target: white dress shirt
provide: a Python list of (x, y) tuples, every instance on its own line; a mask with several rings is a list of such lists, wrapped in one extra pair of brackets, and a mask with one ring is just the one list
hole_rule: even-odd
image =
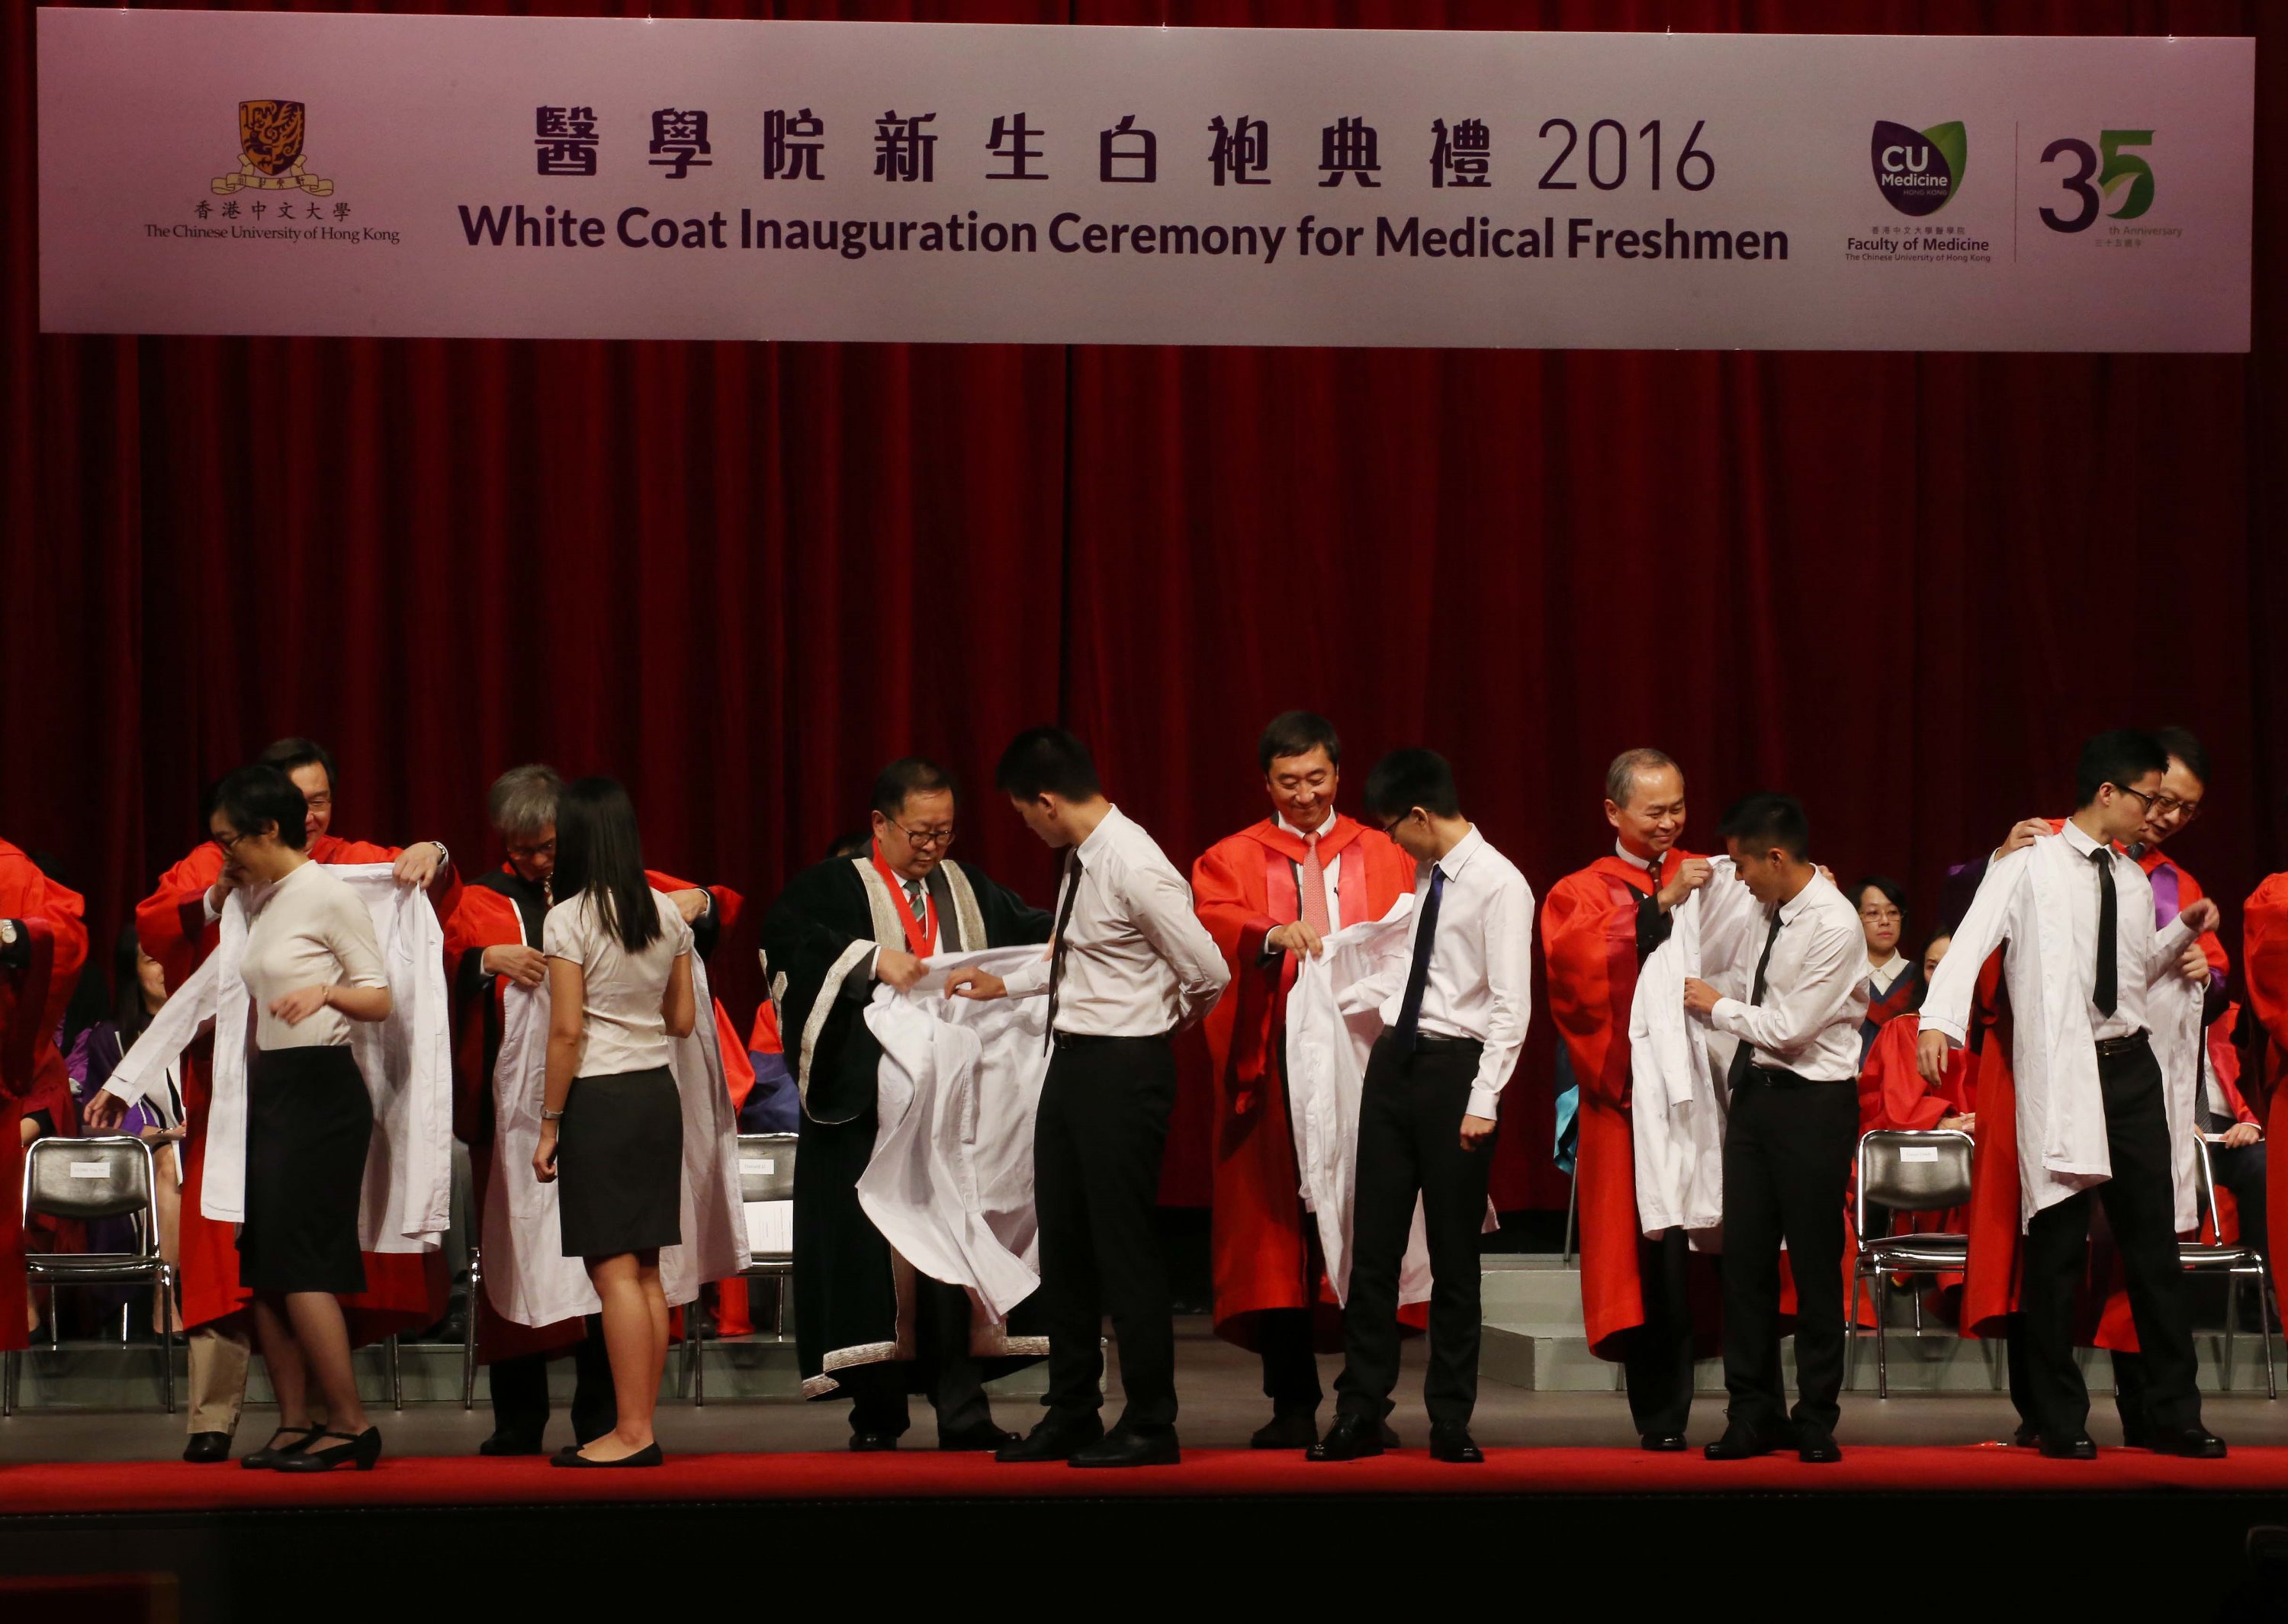
[[(2069, 819), (2051, 852), (2063, 861), (2069, 852), (2072, 866), (2068, 891), (2071, 909), (2073, 978), (2086, 1004), (2094, 1041), (2132, 1036), (2149, 1028), (2144, 1007), (2154, 932), (2149, 881), (2138, 865), (2109, 846), (2103, 846)], [(2093, 1000), (2101, 900), (2098, 865), (2091, 854), (2103, 850), (2115, 883), (2117, 907), (2116, 1007), (2110, 1016), (2099, 1010)]]
[[(1064, 931), (1065, 955), (1054, 1018), (1055, 1030), (1070, 1035), (1140, 1037), (1162, 1035), (1193, 1024), (1214, 1008), (1230, 977), (1218, 946), (1196, 915), (1189, 885), (1147, 833), (1114, 806), (1075, 851), (1058, 895), (1054, 917), (1064, 917), (1066, 890), (1077, 886)], [(1048, 990), (1054, 942), (1042, 955), (1005, 982), (1011, 996), (1044, 995)]]
[(1617, 856), (1622, 860), (1647, 873), (1649, 878), (1656, 871), (1656, 865), (1665, 861), (1665, 853), (1659, 859), (1647, 858), (1631, 851), (1617, 838), (1614, 849)]
[(1848, 1081), (1859, 1074), (1862, 1044), (1859, 1032), (1868, 1004), (1864, 938), (1856, 910), (1832, 883), (1815, 873), (1799, 892), (1778, 908), (1779, 930), (1772, 938), (1768, 921), (1748, 933), (1744, 970), (1750, 978), (1768, 937), (1771, 948), (1761, 1002), (1752, 1004), (1729, 997), (1718, 1000), (1710, 1017), (1714, 1027), (1753, 1045), (1753, 1064), (1820, 1081)]
[(1445, 875), (1417, 1029), (1426, 1034), (1476, 1040), (1484, 1046), (1466, 1111), (1470, 1116), (1498, 1120), (1499, 1096), (1521, 1052), (1531, 1012), (1530, 969), (1534, 896), (1522, 874), (1474, 827), (1442, 860), (1419, 866), (1406, 954), (1378, 976), (1356, 983), (1343, 1002), (1347, 1011), (1378, 1004), (1385, 1029), (1395, 1028), (1402, 1012), (1405, 986), (1434, 867)]
[(1880, 998), (1887, 995), (1910, 966), (1903, 955), (1895, 951), (1888, 960), (1880, 964), (1871, 964), (1868, 975), (1871, 998)]

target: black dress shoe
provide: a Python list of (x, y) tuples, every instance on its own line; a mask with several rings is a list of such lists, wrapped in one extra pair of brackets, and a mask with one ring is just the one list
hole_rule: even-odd
[(1045, 1418), (1036, 1425), (1027, 1436), (996, 1450), (995, 1460), (1004, 1463), (1068, 1462), (1077, 1451), (1092, 1446), (1106, 1436), (1100, 1419), (1092, 1414), (1084, 1422)]
[(1019, 1442), (1018, 1435), (994, 1423), (989, 1418), (962, 1430), (952, 1432), (940, 1431), (937, 1447), (942, 1452), (995, 1452)]
[(2147, 1445), (2153, 1452), (2192, 1459), (2224, 1459), (2227, 1454), (2227, 1446), (2223, 1440), (2210, 1433), (2203, 1426), (2197, 1425), (2153, 1437)]
[(899, 1446), (899, 1435), (886, 1432), (853, 1432), (848, 1443), (848, 1449), (854, 1453), (877, 1453), (895, 1451)]
[(579, 1469), (642, 1469), (663, 1465), (663, 1453), (655, 1440), (645, 1448), (624, 1457), (608, 1460), (592, 1459), (581, 1454), (577, 1446), (568, 1446), (560, 1449), (551, 1459), (552, 1466)]
[(1318, 1442), (1320, 1435), (1315, 1412), (1297, 1411), (1279, 1415), (1256, 1430), (1251, 1437), (1250, 1447), (1256, 1450), (1308, 1449)]
[(2034, 1448), (2039, 1445), (2039, 1435), (2036, 1428), (2030, 1423), (2022, 1423), (2016, 1430), (2012, 1439), (2012, 1447)]
[(1400, 1436), (1386, 1420), (1378, 1424), (1378, 1434), (1386, 1451), (1399, 1449), (1402, 1446)]
[(1712, 1461), (1732, 1461), (1750, 1459), (1772, 1454), (1782, 1446), (1784, 1440), (1744, 1428), (1729, 1426), (1720, 1440), (1704, 1446), (1704, 1458)]
[(276, 1429), (268, 1441), (259, 1448), (241, 1458), (241, 1465), (247, 1470), (274, 1470), (283, 1459), (308, 1448), (321, 1435), (322, 1430), (316, 1427), (292, 1428), (282, 1426)]
[(1832, 1435), (1825, 1430), (1807, 1426), (1799, 1430), (1797, 1443), (1799, 1460), (1806, 1463), (1835, 1463), (1842, 1460), (1841, 1452)]
[(1455, 1425), (1447, 1427), (1433, 1426), (1430, 1436), (1429, 1454), (1434, 1461), (1448, 1463), (1482, 1464), (1485, 1456), (1471, 1438), (1466, 1427)]
[(477, 1453), (485, 1457), (516, 1457), (537, 1455), (544, 1453), (544, 1446), (539, 1437), (523, 1435), (503, 1430), (495, 1432), (479, 1445)]
[(229, 1458), (232, 1437), (228, 1432), (196, 1432), (188, 1437), (182, 1457), (187, 1462), (196, 1463), (213, 1463), (226, 1461)]
[(2097, 1459), (2097, 1449), (2093, 1440), (2085, 1433), (2056, 1438), (2044, 1435), (2038, 1438), (2038, 1450), (2045, 1458), (2061, 1460), (2092, 1461)]
[(1121, 1468), (1151, 1466), (1172, 1466), (1181, 1463), (1178, 1438), (1172, 1427), (1141, 1432), (1119, 1424), (1106, 1433), (1101, 1439), (1073, 1453), (1067, 1462), (1074, 1468)]
[(1687, 1439), (1682, 1433), (1647, 1433), (1641, 1437), (1641, 1447), (1647, 1452), (1658, 1453), (1681, 1453), (1688, 1448)]
[(1339, 1415), (1323, 1438), (1306, 1451), (1306, 1459), (1314, 1462), (1345, 1462), (1378, 1456), (1385, 1452), (1380, 1423), (1349, 1415)]
[(314, 1438), (307, 1448), (282, 1456), (273, 1470), (283, 1473), (316, 1473), (347, 1465), (360, 1470), (371, 1470), (377, 1462), (382, 1452), (382, 1437), (377, 1426), (369, 1426), (359, 1434), (348, 1434), (329, 1430), (317, 1434), (317, 1438), (341, 1440), (331, 1445), (321, 1446)]

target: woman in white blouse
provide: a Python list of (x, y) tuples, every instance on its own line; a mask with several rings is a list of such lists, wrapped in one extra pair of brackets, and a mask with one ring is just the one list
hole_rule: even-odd
[[(269, 1446), (244, 1459), (245, 1466), (299, 1472), (375, 1465), (382, 1441), (360, 1405), (340, 1297), (366, 1288), (357, 1228), (367, 1153), (374, 1126), (370, 1097), (349, 1045), (352, 1023), (386, 1020), (393, 1006), (370, 914), (345, 882), (306, 856), (305, 796), (281, 770), (260, 764), (232, 772), (218, 788), (209, 825), (234, 886), (244, 886), (251, 921), (241, 970), (257, 1017), (248, 1080), (244, 1221), (239, 1233), (241, 1281), (252, 1292), (256, 1334), (280, 1405), (280, 1425)], [(327, 1418), (322, 1428), (312, 1422), (314, 1384)]]
[(556, 1466), (646, 1468), (662, 1462), (652, 1419), (667, 1351), (668, 1313), (658, 1271), (658, 1248), (680, 1243), (682, 1109), (670, 1064), (672, 1044), (693, 1030), (692, 931), (673, 901), (647, 885), (634, 810), (624, 788), (610, 779), (588, 778), (563, 791), (558, 804), (556, 895), (542, 930), (551, 1002), (544, 1121), (533, 1167), (543, 1183), (561, 1177), (560, 1212), (564, 1255), (582, 1257), (598, 1295), (617, 1407), (616, 1430), (582, 1446), (568, 1446), (552, 1457)]

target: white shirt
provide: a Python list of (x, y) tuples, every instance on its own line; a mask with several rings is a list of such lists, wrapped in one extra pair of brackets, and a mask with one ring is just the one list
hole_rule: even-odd
[(1871, 997), (1879, 998), (1887, 995), (1899, 978), (1910, 968), (1903, 955), (1895, 951), (1889, 959), (1879, 964), (1871, 964), (1868, 976)]
[[(2070, 853), (2073, 872), (2067, 889), (2071, 909), (2073, 982), (2085, 1003), (2094, 1041), (2127, 1037), (2148, 1029), (2145, 1003), (2149, 959), (2155, 933), (2149, 882), (2137, 864), (2093, 838), (2069, 819), (2062, 829), (2053, 854)], [(2103, 850), (2115, 883), (2117, 907), (2116, 1007), (2109, 1016), (2100, 1011), (2093, 1002), (2098, 934), (2101, 904), (2099, 867), (2091, 854)], [(2136, 876), (2133, 889), (2128, 876)]]
[[(1200, 1020), (1216, 1005), (1230, 973), (1213, 939), (1195, 915), (1189, 885), (1148, 834), (1114, 806), (1075, 852), (1058, 896), (1054, 917), (1064, 917), (1066, 889), (1077, 886), (1064, 934), (1066, 951), (1054, 1016), (1055, 1030), (1073, 1035), (1140, 1037), (1162, 1035)], [(1010, 996), (1029, 996), (1047, 993), (1054, 947), (1005, 981)]]
[(1625, 861), (1646, 872), (1649, 878), (1656, 871), (1656, 864), (1664, 861), (1664, 855), (1659, 859), (1643, 857), (1629, 850), (1623, 843), (1617, 839), (1614, 847), (1617, 856)]
[(1856, 910), (1831, 883), (1815, 873), (1801, 891), (1778, 908), (1779, 931), (1771, 938), (1768, 917), (1761, 929), (1751, 929), (1743, 947), (1744, 971), (1750, 978), (1768, 939), (1771, 944), (1762, 1002), (1752, 1005), (1734, 998), (1720, 998), (1710, 1017), (1715, 1028), (1752, 1044), (1754, 1064), (1820, 1081), (1848, 1081), (1858, 1075), (1862, 1047), (1859, 1031), (1868, 1005), (1864, 938)]
[(309, 860), (248, 903), (252, 917), (240, 971), (258, 1014), (257, 1045), (265, 1051), (300, 1047), (346, 1046), (351, 1042), (351, 1021), (338, 1010), (324, 1007), (293, 1026), (270, 1014), (270, 1002), (282, 994), (312, 986), (346, 985), (370, 988), (388, 986), (370, 912), (348, 884), (314, 860)]
[(1498, 1097), (1521, 1052), (1531, 1011), (1530, 970), (1534, 896), (1522, 874), (1474, 827), (1442, 859), (1419, 867), (1405, 955), (1382, 974), (1360, 983), (1345, 1000), (1346, 1008), (1361, 1008), (1362, 999), (1378, 1002), (1386, 1030), (1397, 1025), (1434, 869), (1445, 875), (1418, 1024), (1421, 1033), (1479, 1041), (1484, 1046), (1466, 1110), (1468, 1115), (1497, 1120)]
[(640, 952), (632, 955), (603, 928), (589, 893), (584, 892), (556, 904), (546, 915), (542, 935), (544, 954), (580, 965), (584, 985), (584, 1040), (577, 1076), (602, 1076), (647, 1071), (670, 1066), (675, 1050), (664, 1029), (663, 1001), (675, 961), (691, 952), (694, 933), (671, 899), (655, 890), (647, 891), (658, 911), (662, 932)]

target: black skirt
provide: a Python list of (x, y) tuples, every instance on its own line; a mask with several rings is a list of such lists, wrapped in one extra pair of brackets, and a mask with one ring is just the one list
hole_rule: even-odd
[(679, 1096), (671, 1072), (663, 1067), (642, 1072), (579, 1077), (571, 1085), (560, 1126), (558, 1163), (562, 1251), (566, 1256), (595, 1259), (679, 1244), (682, 1168), (682, 1124)]
[(346, 1046), (323, 1046), (254, 1052), (249, 1071), (244, 1219), (238, 1236), (241, 1283), (254, 1291), (358, 1294), (367, 1284), (359, 1243), (359, 1216), (366, 1161), (373, 1129), (371, 1100), (355, 1059)]

